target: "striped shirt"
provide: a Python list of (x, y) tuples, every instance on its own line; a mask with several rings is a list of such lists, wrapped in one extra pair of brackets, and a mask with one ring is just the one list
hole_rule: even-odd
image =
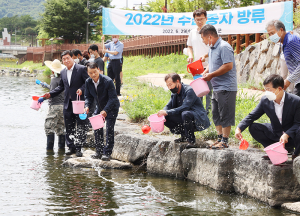
[(288, 32), (285, 37), (283, 43), (283, 51), (287, 66), (290, 74), (287, 78), (288, 81), (292, 83), (300, 83), (300, 37), (299, 37)]

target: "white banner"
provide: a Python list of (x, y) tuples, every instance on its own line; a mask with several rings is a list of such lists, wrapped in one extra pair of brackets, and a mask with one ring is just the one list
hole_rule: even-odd
[[(192, 12), (186, 13), (155, 13), (135, 11), (124, 10), (108, 8), (103, 8), (103, 34), (108, 35), (187, 35), (192, 29), (196, 28), (196, 24), (193, 18)], [(264, 33), (266, 24), (271, 20), (278, 19), (284, 23), (287, 31), (291, 31), (293, 27), (293, 4), (292, 0), (287, 2), (284, 2), (265, 4), (240, 8), (236, 8), (224, 10), (208, 11), (206, 24), (210, 24), (215, 26), (219, 34), (239, 34), (260, 33)]]

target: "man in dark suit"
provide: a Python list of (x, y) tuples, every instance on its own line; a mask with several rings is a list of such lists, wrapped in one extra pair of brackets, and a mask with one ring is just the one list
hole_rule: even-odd
[(96, 154), (91, 156), (95, 159), (100, 159), (104, 161), (109, 161), (114, 145), (114, 128), (120, 105), (114, 85), (112, 79), (107, 76), (100, 74), (100, 70), (95, 62), (87, 64), (88, 74), (91, 77), (86, 80), (85, 88), (86, 86), (85, 97), (85, 111), (88, 113), (91, 106), (95, 99), (97, 106), (95, 113), (96, 115), (100, 114), (106, 118), (106, 144), (104, 147), (103, 128), (98, 129), (94, 131), (95, 135)]
[(66, 130), (66, 142), (69, 150), (65, 155), (70, 155), (76, 153), (77, 158), (82, 156), (81, 149), (81, 145), (85, 142), (86, 138), (87, 128), (87, 120), (81, 120), (78, 114), (74, 114), (73, 111), (72, 101), (76, 101), (79, 94), (80, 100), (84, 100), (83, 94), (85, 87), (85, 81), (88, 77), (86, 67), (75, 63), (72, 57), (72, 51), (64, 51), (61, 56), (63, 64), (67, 67), (61, 71), (61, 80), (58, 86), (54, 89), (45, 95), (45, 98), (55, 97), (61, 93), (61, 92), (65, 91), (64, 104), (64, 118)]
[(181, 137), (173, 141), (178, 143), (183, 142), (187, 142), (189, 143), (186, 148), (194, 148), (196, 139), (195, 138), (194, 131), (200, 131), (204, 130), (210, 126), (210, 122), (207, 115), (206, 111), (203, 106), (201, 100), (196, 95), (194, 91), (191, 86), (181, 83), (181, 79), (179, 75), (175, 73), (170, 74), (166, 75), (165, 80), (167, 86), (172, 93), (171, 98), (167, 105), (162, 110), (157, 113), (158, 116), (165, 116), (166, 120), (165, 125), (169, 128), (172, 133), (177, 134), (181, 134)]
[[(265, 96), (262, 97), (260, 102), (253, 111), (240, 122), (235, 131), (235, 136), (238, 140), (242, 138), (242, 132), (249, 126), (249, 131), (255, 140), (262, 144), (265, 147), (277, 142), (281, 142), (285, 144), (285, 148), (291, 153), (293, 152), (292, 158), (293, 159), (299, 155), (300, 149), (300, 97), (284, 92), (284, 81), (281, 76), (274, 74), (266, 78), (263, 83), (266, 92)], [(253, 122), (261, 117), (265, 113), (270, 119), (271, 123), (267, 123), (261, 124)], [(264, 159), (268, 159), (265, 155)]]

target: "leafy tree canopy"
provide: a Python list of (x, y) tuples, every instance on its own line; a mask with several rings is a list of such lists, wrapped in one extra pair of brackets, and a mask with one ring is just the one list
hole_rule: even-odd
[[(79, 44), (85, 37), (86, 33), (86, 27), (87, 21), (91, 23), (99, 23), (99, 16), (101, 16), (101, 6), (107, 7), (110, 6), (111, 0), (93, 0), (89, 1), (89, 10), (87, 7), (87, 0), (48, 0), (45, 4), (45, 10), (41, 17), (43, 17), (41, 21), (40, 29), (47, 33), (49, 37), (62, 37), (70, 42), (74, 41)], [(91, 35), (91, 28), (89, 28), (89, 35)], [(89, 15), (89, 19), (87, 18)]]
[[(36, 27), (38, 22), (35, 20), (29, 15), (24, 15), (20, 16), (16, 15), (12, 17), (4, 17), (0, 19), (0, 31), (3, 31), (4, 28), (7, 28), (8, 32), (11, 33), (15, 32), (15, 30), (20, 34), (24, 35), (28, 34), (32, 35), (37, 34), (37, 29)], [(29, 32), (30, 29), (30, 34)]]

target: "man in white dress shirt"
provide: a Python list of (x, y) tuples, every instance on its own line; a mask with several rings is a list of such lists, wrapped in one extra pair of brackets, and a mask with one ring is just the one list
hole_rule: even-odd
[[(209, 46), (206, 45), (203, 41), (199, 32), (201, 29), (205, 24), (207, 20), (207, 12), (203, 9), (198, 9), (193, 12), (193, 15), (197, 28), (193, 29), (190, 33), (187, 42), (188, 49), (187, 50), (189, 58), (187, 59), (188, 63), (191, 63), (200, 59), (201, 58), (206, 60), (202, 63), (204, 68), (208, 68), (208, 58)], [(206, 109), (208, 115), (211, 106), (212, 86), (210, 82), (211, 81), (207, 81), (208, 85), (211, 91), (210, 92), (206, 97)]]
[[(263, 84), (266, 91), (265, 96), (262, 97), (260, 102), (253, 111), (240, 122), (236, 129), (235, 134), (237, 139), (242, 139), (242, 132), (249, 126), (249, 131), (254, 139), (266, 147), (277, 142), (285, 143), (285, 147), (288, 152), (293, 153), (293, 159), (299, 155), (300, 149), (300, 97), (286, 92), (283, 90), (284, 86), (284, 79), (279, 75), (274, 74), (269, 76), (264, 80)], [(252, 123), (260, 118), (265, 113), (270, 119), (270, 123)], [(265, 155), (264, 159), (268, 159)]]

